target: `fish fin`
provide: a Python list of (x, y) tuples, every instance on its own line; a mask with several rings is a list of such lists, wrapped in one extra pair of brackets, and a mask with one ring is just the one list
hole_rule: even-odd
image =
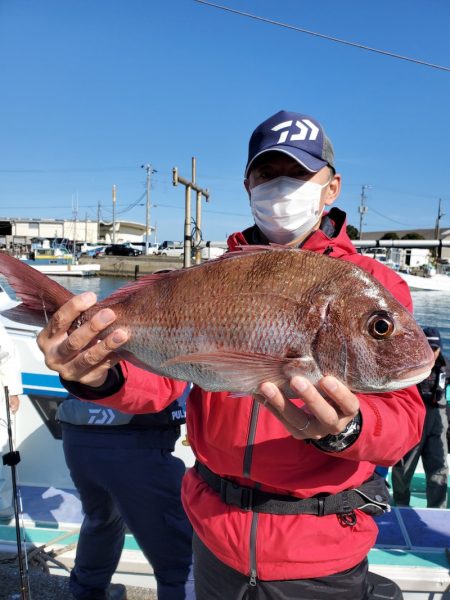
[(297, 248), (293, 248), (288, 246), (283, 245), (274, 243), (270, 243), (266, 245), (261, 244), (249, 245), (236, 245), (236, 251), (232, 251), (228, 253), (228, 255), (237, 252), (243, 252), (248, 253), (265, 251), (276, 250), (293, 250), (293, 249), (297, 250)]
[[(142, 276), (136, 280), (123, 286), (116, 290), (109, 296), (98, 303), (99, 308), (104, 308), (124, 299), (143, 288), (148, 287), (162, 280), (174, 278), (179, 276), (181, 269), (176, 269), (172, 271), (164, 273), (155, 273)], [(310, 252), (305, 250), (293, 249), (286, 246), (274, 244), (268, 245), (247, 245), (237, 246), (235, 250), (225, 252), (224, 254), (214, 259), (209, 260), (208, 263), (227, 261), (232, 260), (238, 257), (242, 257), (242, 253), (258, 253), (271, 251), (284, 251), (289, 250), (301, 252)], [(201, 268), (203, 265), (192, 265), (189, 270)]]
[(129, 362), (135, 366), (147, 371), (157, 372), (151, 369), (150, 369), (149, 365), (145, 363), (138, 358), (131, 352), (123, 349), (120, 349), (115, 353), (122, 357), (120, 358)]
[(34, 310), (27, 308), (24, 304), (20, 304), (12, 308), (0, 311), (0, 314), (9, 319), (24, 324), (40, 327), (45, 327), (48, 321), (48, 318), (42, 310)]
[(274, 243), (270, 243), (267, 245), (237, 245), (235, 250), (228, 252), (213, 260), (218, 260), (235, 255), (237, 255), (243, 252), (249, 254), (249, 253), (275, 251), (289, 251), (296, 252), (304, 254), (317, 254), (311, 251), (301, 248), (293, 247)]
[[(109, 296), (98, 303), (99, 308), (104, 308), (120, 301), (143, 288), (148, 287), (163, 280), (177, 278), (182, 271), (180, 268), (169, 272), (148, 274), (140, 277), (136, 280), (121, 287), (116, 290)], [(248, 253), (257, 252), (261, 253), (262, 251), (266, 252), (271, 250), (272, 246), (238, 246), (236, 250), (227, 252), (216, 258), (207, 262), (210, 263), (232, 260), (237, 257), (242, 257), (242, 251)], [(201, 268), (202, 265), (192, 265), (189, 270)], [(286, 250), (286, 246), (278, 246), (273, 249)]]
[(148, 287), (163, 279), (176, 277), (179, 271), (178, 269), (173, 271), (165, 273), (157, 273), (145, 275), (140, 277), (136, 280), (121, 287), (116, 290), (109, 296), (98, 303), (99, 308), (104, 308), (120, 301), (139, 290), (145, 287)]
[[(25, 263), (4, 253), (0, 253), (0, 273), (5, 276), (8, 282), (22, 302), (21, 309), (15, 311), (17, 321), (36, 325), (37, 313), (43, 314), (44, 322), (66, 302), (74, 295), (71, 292), (56, 282), (37, 270)], [(27, 318), (27, 310), (29, 314)]]
[(294, 360), (299, 367), (304, 361), (305, 365), (304, 370), (308, 372), (311, 361), (309, 357), (304, 359), (296, 357), (295, 359), (273, 357), (262, 354), (250, 354), (242, 352), (222, 351), (207, 353), (196, 353), (179, 356), (169, 359), (162, 364), (164, 368), (176, 365), (185, 364), (202, 366), (206, 368), (210, 367), (217, 371), (225, 378), (231, 382), (237, 393), (255, 391), (263, 381), (270, 381), (279, 387), (287, 383), (288, 379), (287, 374), (289, 366)]

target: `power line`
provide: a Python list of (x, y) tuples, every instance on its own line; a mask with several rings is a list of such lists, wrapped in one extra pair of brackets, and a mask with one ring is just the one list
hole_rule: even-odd
[(121, 166), (109, 166), (107, 167), (64, 167), (60, 168), (40, 169), (0, 169), (0, 173), (20, 173), (18, 174), (27, 173), (48, 173), (91, 172), (127, 171), (135, 170), (135, 167)]
[(253, 14), (237, 10), (210, 2), (206, 0), (193, 0), (196, 2), (207, 5), (211, 7), (243, 16), (256, 20), (261, 21), (310, 35), (357, 48), (395, 58), (407, 61), (424, 66), (450, 72), (450, 67), (443, 66), (412, 58), (386, 51), (378, 49), (354, 42), (347, 41), (342, 39), (312, 31), (263, 17), (258, 16)]
[[(0, 210), (7, 209), (15, 209), (20, 208), (20, 210), (27, 209), (36, 209), (36, 204), (28, 206), (20, 205), (19, 208), (17, 204), (9, 206), (2, 205), (0, 202)], [(39, 209), (43, 208), (56, 209), (61, 210), (59, 209), (67, 210), (67, 206), (56, 206), (56, 208), (54, 203), (47, 205), (39, 203)], [(79, 204), (79, 208), (96, 208), (98, 205), (88, 204)]]
[(394, 223), (407, 227), (414, 227), (418, 225), (416, 223), (416, 225), (405, 223), (401, 221), (392, 218), (378, 211), (371, 206), (371, 211), (383, 218)]
[(135, 207), (140, 204), (140, 203), (144, 198), (146, 194), (146, 192), (144, 192), (139, 198), (126, 207), (117, 212), (117, 214), (122, 214), (125, 212), (127, 212)]

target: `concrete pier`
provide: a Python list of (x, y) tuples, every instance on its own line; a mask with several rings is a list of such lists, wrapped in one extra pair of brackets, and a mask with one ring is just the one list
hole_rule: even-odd
[(151, 255), (147, 256), (128, 257), (118, 256), (101, 256), (95, 259), (83, 256), (79, 261), (80, 264), (92, 263), (101, 265), (99, 275), (105, 275), (119, 277), (128, 277), (135, 278), (143, 275), (150, 274), (158, 270), (168, 268), (174, 268), (178, 269), (183, 267), (183, 259), (178, 257), (170, 257), (164, 256)]

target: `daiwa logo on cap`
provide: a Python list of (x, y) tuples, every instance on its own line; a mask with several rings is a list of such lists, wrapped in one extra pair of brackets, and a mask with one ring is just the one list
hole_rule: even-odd
[(285, 121), (273, 127), (271, 130), (276, 132), (282, 130), (281, 134), (277, 143), (279, 144), (287, 141), (300, 141), (308, 139), (312, 141), (316, 140), (319, 130), (317, 126), (308, 119), (301, 120), (296, 120), (294, 127), (298, 128), (298, 132), (289, 134), (293, 125), (293, 120)]
[(334, 157), (333, 148), (320, 123), (314, 118), (309, 115), (285, 111), (280, 111), (267, 119), (254, 130), (250, 139), (248, 159), (245, 172), (245, 176), (247, 177), (255, 160), (263, 154), (273, 151), (280, 152), (292, 158), (311, 172), (316, 172), (328, 165), (334, 169)]

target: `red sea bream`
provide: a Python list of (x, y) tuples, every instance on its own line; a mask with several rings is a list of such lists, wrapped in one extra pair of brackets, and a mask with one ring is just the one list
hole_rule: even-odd
[[(352, 263), (301, 250), (280, 248), (257, 248), (233, 253), (191, 268), (147, 276), (121, 288), (84, 313), (74, 326), (81, 324), (101, 308), (110, 307), (117, 314), (117, 320), (101, 337), (118, 327), (128, 330), (130, 338), (120, 351), (121, 356), (146, 369), (162, 375), (193, 382), (210, 391), (229, 391), (239, 395), (255, 394), (263, 381), (273, 381), (289, 394), (288, 380), (296, 374), (305, 376), (315, 383), (325, 375), (334, 375), (355, 392), (383, 392), (406, 387), (425, 379), (433, 365), (433, 355), (424, 334), (410, 313), (373, 277)], [(53, 280), (15, 259), (3, 254), (0, 258), (0, 272), (4, 274), (22, 301), (21, 305), (3, 314), (12, 319), (42, 325), (72, 294)]]

